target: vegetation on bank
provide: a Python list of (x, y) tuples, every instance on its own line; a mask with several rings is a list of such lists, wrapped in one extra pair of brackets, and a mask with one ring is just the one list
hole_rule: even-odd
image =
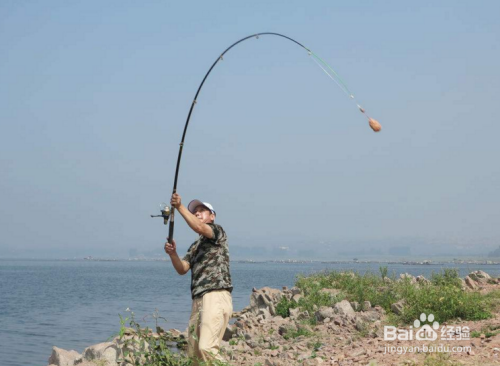
[[(462, 288), (462, 282), (456, 269), (445, 269), (438, 273), (433, 273), (430, 280), (413, 283), (411, 278), (396, 279), (395, 274), (389, 277), (387, 273), (387, 267), (380, 267), (380, 274), (368, 272), (362, 275), (356, 272), (324, 272), (308, 276), (299, 276), (295, 285), (300, 288), (304, 295), (297, 303), (283, 298), (276, 308), (279, 315), (288, 316), (290, 309), (298, 307), (302, 310), (306, 310), (312, 315), (319, 306), (331, 306), (344, 299), (363, 305), (364, 301), (369, 301), (372, 306), (379, 305), (388, 313), (392, 321), (398, 323), (409, 324), (419, 317), (421, 313), (434, 314), (436, 320), (441, 323), (451, 319), (474, 320), (486, 319), (492, 317), (492, 310), (497, 307), (500, 299), (500, 292), (496, 291), (484, 295), (476, 291), (467, 291)], [(394, 314), (390, 306), (398, 302), (403, 302), (403, 310), (400, 315)], [(335, 289), (340, 291), (335, 295), (322, 289)]]
[(123, 318), (120, 314), (120, 320), (121, 326), (118, 334), (120, 342), (122, 343), (122, 356), (120, 361), (125, 361), (134, 366), (189, 366), (193, 363), (190, 358), (180, 353), (174, 353), (171, 349), (171, 338), (158, 324), (159, 319), (167, 320), (158, 315), (158, 313), (153, 314), (156, 324), (156, 335), (150, 327), (143, 328), (136, 320), (133, 312), (131, 312), (129, 317)]
[[(395, 273), (388, 277), (387, 267), (380, 267), (380, 274), (370, 273), (361, 274), (356, 272), (325, 272), (308, 276), (299, 276), (295, 284), (302, 292), (302, 297), (296, 302), (283, 296), (275, 308), (278, 315), (289, 318), (291, 309), (299, 308), (302, 312), (307, 310), (311, 317), (302, 321), (315, 324), (314, 312), (321, 306), (332, 306), (339, 301), (346, 300), (359, 303), (361, 311), (365, 301), (369, 301), (372, 306), (381, 306), (388, 313), (390, 321), (397, 323), (411, 324), (414, 320), (419, 318), (421, 313), (434, 314), (436, 320), (441, 323), (452, 319), (479, 320), (492, 317), (492, 312), (500, 308), (500, 291), (496, 290), (484, 295), (477, 291), (467, 291), (462, 288), (462, 283), (457, 270), (449, 269), (433, 274), (429, 280), (412, 283), (412, 278), (396, 279)], [(124, 351), (121, 359), (135, 366), (190, 366), (194, 361), (182, 353), (176, 353), (171, 351), (172, 339), (171, 334), (158, 327), (158, 320), (162, 318), (155, 314), (156, 325), (155, 334), (151, 328), (142, 328), (136, 320), (133, 311), (127, 319), (120, 317), (121, 327), (118, 334)], [(314, 333), (305, 325), (289, 329), (282, 335), (286, 339), (292, 340), (301, 336), (313, 337)], [(425, 358), (425, 365), (455, 365), (451, 360), (443, 359), (441, 355), (432, 355)], [(500, 333), (498, 328), (487, 328), (471, 333), (471, 337), (478, 337), (483, 333), (487, 338)], [(392, 312), (391, 305), (398, 302), (404, 303), (401, 314), (397, 315)], [(314, 354), (321, 346), (321, 341), (309, 342)], [(229, 366), (229, 364), (216, 361), (209, 364), (216, 366)], [(240, 338), (234, 338), (228, 344), (237, 345)], [(226, 356), (230, 356), (231, 350), (224, 350)], [(276, 345), (271, 344), (269, 349), (277, 349)], [(255, 355), (261, 352), (255, 348)], [(179, 348), (186, 346), (178, 344)]]

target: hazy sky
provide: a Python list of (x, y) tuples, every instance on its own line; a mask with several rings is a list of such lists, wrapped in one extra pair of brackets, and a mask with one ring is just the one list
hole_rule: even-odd
[[(212, 203), (218, 213), (217, 220), (227, 231), (231, 245), (275, 247), (285, 245), (309, 248), (321, 241), (393, 241), (420, 238), (467, 245), (500, 246), (500, 128), (497, 111), (500, 86), (500, 30), (498, 1), (188, 1), (5, 1), (0, 1), (0, 231), (0, 257), (64, 257), (94, 255), (128, 256), (129, 249), (162, 247), (167, 231), (159, 219), (150, 219), (161, 201), (169, 201), (182, 129), (197, 87), (211, 64), (226, 47), (246, 35), (268, 31), (282, 33), (306, 45), (334, 67), (370, 114), (382, 123), (383, 131), (375, 135), (347, 96), (317, 67), (302, 48), (276, 36), (249, 40), (231, 50), (209, 77), (199, 97), (187, 134), (178, 187), (186, 205), (193, 197)], [(181, 219), (177, 219), (176, 234), (180, 253), (196, 238)]]

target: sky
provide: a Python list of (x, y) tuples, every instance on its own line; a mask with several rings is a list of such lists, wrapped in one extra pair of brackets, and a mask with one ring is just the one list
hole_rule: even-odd
[[(0, 258), (80, 258), (85, 256), (128, 257), (131, 250), (161, 252), (168, 228), (149, 214), (159, 214), (159, 203), (170, 200), (182, 131), (197, 88), (211, 65), (226, 48), (243, 37), (260, 32), (278, 32), (294, 39), (314, 51), (334, 68), (369, 114), (381, 122), (382, 132), (375, 134), (349, 98), (317, 66), (303, 49), (282, 37), (268, 36), (247, 40), (230, 50), (209, 76), (199, 96), (188, 128), (177, 187), (185, 205), (194, 198), (211, 203), (217, 212), (217, 221), (227, 232), (231, 248), (250, 249), (255, 257), (265, 259), (281, 251), (305, 258), (311, 253), (328, 260), (368, 250), (382, 255), (402, 246), (431, 255), (441, 246), (454, 253), (482, 254), (500, 246), (500, 145), (497, 141), (500, 132), (496, 108), (500, 86), (500, 30), (498, 1), (251, 1), (87, 1), (83, 2), (3, 0), (0, 7)], [(178, 214), (174, 230), (179, 252), (183, 253), (196, 237)]]

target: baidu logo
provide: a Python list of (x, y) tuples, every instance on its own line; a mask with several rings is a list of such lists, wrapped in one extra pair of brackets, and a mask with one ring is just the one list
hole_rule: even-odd
[(416, 340), (420, 340), (433, 341), (437, 339), (437, 331), (439, 328), (439, 323), (436, 321), (434, 321), (434, 315), (429, 313), (428, 317), (424, 312), (420, 316), (420, 320), (416, 319), (414, 322), (414, 329), (421, 327), (421, 322), (425, 322), (432, 323), (432, 326), (428, 324), (425, 324), (417, 331), (415, 336)]
[(416, 319), (413, 324), (408, 330), (404, 329), (399, 329), (393, 326), (384, 326), (384, 340), (389, 341), (396, 340), (402, 340), (400, 341), (409, 340), (430, 341), (434, 341), (438, 338), (439, 323), (436, 321), (434, 321), (434, 315), (432, 314), (427, 315), (424, 313), (422, 313), (419, 319)]

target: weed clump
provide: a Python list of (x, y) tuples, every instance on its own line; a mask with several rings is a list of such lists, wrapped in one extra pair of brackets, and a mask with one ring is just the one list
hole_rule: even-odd
[[(121, 326), (117, 335), (121, 344), (121, 356), (119, 361), (135, 366), (191, 366), (194, 360), (181, 352), (173, 352), (170, 347), (173, 339), (169, 332), (165, 332), (162, 328), (158, 326), (158, 319), (166, 320), (158, 315), (156, 310), (153, 316), (156, 323), (156, 334), (148, 327), (144, 328), (136, 321), (133, 311), (128, 317), (124, 318), (120, 315), (120, 322)], [(204, 362), (197, 362), (202, 366), (232, 366), (228, 363), (215, 360)], [(126, 327), (128, 321), (130, 328)], [(178, 347), (182, 346), (178, 343)], [(221, 353), (225, 350), (221, 349)]]
[(291, 300), (290, 300), (283, 296), (280, 301), (277, 305), (275, 309), (276, 310), (276, 314), (281, 316), (285, 318), (290, 316), (290, 309), (293, 309), (298, 307), (297, 303)]

